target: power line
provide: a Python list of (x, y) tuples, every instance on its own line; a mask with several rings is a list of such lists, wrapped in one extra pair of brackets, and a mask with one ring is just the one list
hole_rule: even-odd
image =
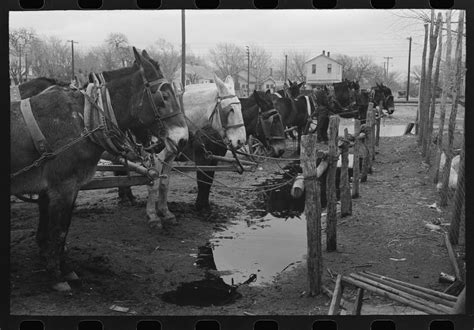
[(79, 43), (73, 40), (68, 40), (66, 41), (71, 43), (71, 54), (72, 60), (71, 64), (72, 68), (72, 75), (71, 79), (73, 80), (75, 79), (75, 75), (74, 60), (74, 43), (78, 44), (76, 43)]

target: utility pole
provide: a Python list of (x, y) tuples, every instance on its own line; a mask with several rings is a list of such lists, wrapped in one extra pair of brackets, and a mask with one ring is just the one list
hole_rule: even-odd
[(25, 50), (25, 82), (28, 81), (28, 68), (27, 57), (27, 53)]
[(411, 55), (411, 51), (412, 37), (407, 38), (409, 41), (409, 49), (408, 64), (408, 68), (407, 85), (407, 90), (406, 101), (409, 101), (409, 97), (410, 83), (410, 71)]
[(387, 75), (386, 66), (386, 62), (384, 60), (383, 64), (384, 68), (384, 75), (386, 81)]
[(250, 80), (250, 57), (249, 46), (246, 46), (247, 57), (248, 63), (247, 81), (247, 96), (250, 96), (250, 88), (249, 84)]
[(22, 54), (21, 52), (22, 48), (21, 50), (21, 44), (19, 44), (19, 84), (23, 83), (22, 82), (22, 78), (21, 63)]
[(185, 89), (186, 75), (186, 66), (185, 68), (186, 62), (186, 49), (185, 28), (185, 11), (186, 10), (182, 9), (181, 14), (181, 18), (182, 38), (182, 59), (181, 64), (182, 66), (181, 71), (181, 75), (182, 93), (184, 93)]
[(284, 81), (286, 84), (287, 78), (287, 61), (288, 55), (285, 55), (285, 70)]
[(385, 57), (383, 58), (387, 59), (386, 74), (386, 80), (388, 80), (389, 66), (389, 60), (393, 58), (394, 57)]
[(75, 78), (74, 60), (74, 43), (78, 44), (76, 43), (79, 43), (73, 40), (68, 40), (66, 41), (71, 43), (71, 48), (72, 60), (71, 65), (72, 63), (72, 78), (70, 79), (74, 80)]

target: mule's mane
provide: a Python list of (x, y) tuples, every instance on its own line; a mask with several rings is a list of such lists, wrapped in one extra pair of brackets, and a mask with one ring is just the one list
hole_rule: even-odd
[(53, 85), (64, 86), (69, 86), (70, 84), (69, 82), (61, 81), (53, 78), (43, 77), (38, 77), (37, 80), (40, 80), (45, 81)]
[(139, 69), (138, 65), (135, 63), (130, 67), (121, 68), (116, 70), (106, 71), (102, 72), (107, 81), (123, 78), (124, 77), (130, 75), (134, 73)]

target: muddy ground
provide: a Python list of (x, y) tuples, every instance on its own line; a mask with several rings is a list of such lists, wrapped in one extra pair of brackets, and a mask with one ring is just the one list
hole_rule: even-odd
[[(198, 247), (205, 245), (213, 234), (229, 225), (230, 220), (251, 218), (257, 194), (236, 188), (248, 188), (278, 174), (286, 163), (264, 162), (261, 170), (243, 174), (218, 172), (215, 177), (219, 182), (211, 193), (212, 213), (200, 213), (193, 210), (196, 191), (194, 179), (177, 174), (172, 174), (169, 199), (171, 211), (176, 215), (179, 225), (166, 228), (161, 232), (147, 228), (145, 211), (146, 187), (134, 187), (133, 191), (138, 198), (138, 206), (119, 206), (116, 189), (110, 189), (80, 192), (69, 233), (67, 247), (70, 260), (80, 278), (69, 293), (53, 292), (43, 267), (39, 262), (35, 238), (38, 214), (36, 206), (11, 198), (11, 314), (60, 315), (124, 315), (128, 314), (149, 315), (241, 315), (245, 313), (260, 314), (297, 314), (302, 315), (327, 314), (329, 302), (328, 296), (309, 297), (305, 263), (301, 263), (278, 274), (270, 284), (262, 286), (242, 286), (237, 289), (241, 297), (226, 305), (204, 307), (180, 306), (161, 300), (163, 293), (176, 289), (180, 283), (203, 280), (207, 270), (195, 266)], [(453, 274), (448, 258), (442, 235), (425, 227), (426, 222), (449, 222), (451, 207), (438, 211), (427, 206), (439, 200), (431, 176), (432, 170), (422, 162), (415, 136), (409, 136), (382, 137), (371, 176), (360, 187), (361, 197), (353, 200), (353, 214), (340, 220), (338, 224), (338, 252), (323, 253), (323, 266), (337, 273), (347, 274), (358, 271), (366, 270), (441, 291), (449, 285), (438, 283), (439, 272)], [(410, 313), (415, 311), (367, 293), (363, 313)], [(405, 124), (414, 119), (416, 107), (407, 105), (399, 105), (392, 118), (385, 119), (384, 125)], [(464, 234), (462, 229), (460, 245), (456, 249), (460, 254), (459, 262), (463, 270)], [(114, 311), (109, 308), (114, 304), (129, 308), (128, 313)], [(333, 288), (334, 284), (325, 270), (324, 285)], [(293, 158), (294, 143), (288, 142), (287, 158)], [(344, 294), (347, 300), (354, 300), (354, 290), (347, 289)], [(220, 183), (234, 188), (216, 188)], [(461, 112), (459, 121), (465, 118)]]

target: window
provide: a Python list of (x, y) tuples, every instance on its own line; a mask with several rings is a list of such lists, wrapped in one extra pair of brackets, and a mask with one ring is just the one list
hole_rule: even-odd
[(329, 73), (330, 74), (332, 70), (332, 64), (328, 64), (327, 67), (327, 73)]
[(268, 84), (266, 84), (266, 88), (269, 89), (270, 87), (270, 85)]
[(316, 64), (312, 64), (312, 74), (315, 74), (316, 72)]

